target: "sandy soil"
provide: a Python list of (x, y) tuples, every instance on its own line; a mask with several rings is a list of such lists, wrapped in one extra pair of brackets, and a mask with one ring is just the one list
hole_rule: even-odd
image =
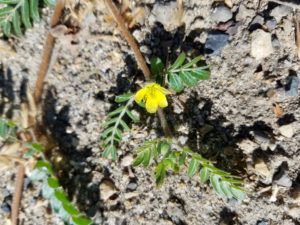
[[(85, 19), (79, 34), (60, 37), (55, 50), (55, 60), (48, 76), (44, 97), (43, 119), (58, 145), (54, 152), (64, 157), (65, 162), (59, 173), (61, 182), (72, 200), (98, 224), (117, 225), (187, 224), (192, 225), (221, 224), (234, 224), (285, 225), (300, 224), (300, 177), (299, 168), (300, 130), (299, 89), (297, 82), (299, 67), (295, 37), (294, 13), (291, 8), (267, 1), (238, 0), (226, 1), (227, 5), (221, 2), (190, 0), (184, 2), (185, 10), (181, 26), (174, 17), (175, 1), (135, 0), (132, 7), (144, 7), (146, 16), (131, 30), (148, 62), (152, 55), (172, 60), (183, 50), (192, 56), (202, 54), (211, 68), (211, 79), (203, 82), (182, 94), (171, 97), (170, 106), (166, 110), (169, 121), (174, 128), (176, 137), (207, 157), (216, 160), (219, 167), (240, 174), (245, 180), (245, 185), (249, 192), (248, 198), (242, 202), (223, 199), (217, 196), (209, 186), (200, 185), (196, 177), (192, 179), (183, 174), (169, 176), (165, 184), (159, 189), (155, 187), (153, 171), (140, 168), (132, 168), (133, 175), (124, 167), (120, 166), (123, 160), (132, 157), (137, 146), (142, 142), (161, 135), (161, 131), (157, 117), (145, 116), (145, 121), (133, 126), (132, 133), (126, 135), (119, 151), (120, 160), (116, 162), (101, 158), (102, 149), (99, 143), (100, 126), (114, 103), (114, 96), (135, 88), (134, 82), (142, 80), (141, 71), (137, 69), (133, 54), (113, 23), (108, 23), (105, 17), (109, 14), (102, 3)], [(51, 13), (45, 10), (43, 20), (21, 38), (10, 42), (0, 40), (1, 44), (15, 49), (15, 56), (0, 52), (0, 88), (13, 107), (13, 112), (18, 111), (20, 87), (27, 79), (29, 87), (33, 88)], [(40, 197), (40, 185), (32, 184), (27, 178), (22, 201), (21, 213), (22, 225), (62, 224), (49, 209), (49, 204)], [(1, 172), (0, 189), (0, 225), (9, 215), (13, 191), (14, 171)], [(213, 34), (217, 34), (218, 43), (224, 42), (224, 46), (211, 53), (207, 44)], [(226, 16), (215, 10), (223, 5), (233, 13), (227, 22), (220, 22)], [(276, 104), (284, 110), (281, 116), (273, 112)]]

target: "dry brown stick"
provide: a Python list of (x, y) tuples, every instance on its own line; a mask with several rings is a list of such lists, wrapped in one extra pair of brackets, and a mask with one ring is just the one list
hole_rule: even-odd
[(300, 16), (299, 12), (300, 14), (299, 10), (296, 10), (295, 21), (295, 25), (296, 35), (295, 33), (296, 39), (297, 52), (299, 59), (300, 57), (300, 26), (299, 28), (300, 23), (299, 25), (300, 20)]
[[(146, 80), (150, 80), (151, 77), (151, 73), (142, 54), (141, 53), (137, 44), (133, 37), (126, 26), (124, 20), (119, 11), (116, 7), (112, 0), (105, 0), (105, 2), (108, 7), (113, 15), (114, 18), (118, 25), (121, 32), (127, 41), (133, 52), (135, 56), (139, 66), (142, 71), (144, 75)], [(168, 137), (172, 137), (172, 134), (167, 122), (165, 115), (162, 109), (158, 109), (158, 114), (160, 121), (162, 127), (165, 135)]]
[(135, 55), (139, 68), (141, 69), (144, 75), (146, 80), (150, 80), (151, 73), (144, 59), (143, 55), (142, 55), (136, 42), (129, 31), (125, 23), (123, 18), (116, 7), (112, 0), (105, 0), (106, 5), (107, 5), (111, 12), (114, 18), (118, 25), (120, 30), (130, 46)]
[(11, 221), (12, 225), (17, 225), (18, 223), (18, 219), (19, 209), (21, 198), (23, 185), (25, 172), (25, 168), (23, 164), (21, 162), (18, 167), (17, 176), (16, 174), (15, 183), (15, 189), (13, 197), (12, 206)]
[[(34, 91), (34, 98), (37, 106), (40, 103), (43, 90), (44, 82), (46, 76), (48, 71), (53, 50), (55, 43), (55, 37), (53, 37), (49, 28), (49, 31), (47, 35), (43, 50), (42, 60), (38, 71), (37, 79)], [(55, 7), (53, 16), (52, 17), (50, 25), (51, 27), (52, 28), (58, 24), (65, 4), (65, 0), (58, 0)]]
[(269, 0), (267, 1), (272, 2), (283, 5), (290, 7), (294, 9), (300, 9), (300, 5), (299, 5), (295, 3), (290, 2), (286, 2), (278, 0)]

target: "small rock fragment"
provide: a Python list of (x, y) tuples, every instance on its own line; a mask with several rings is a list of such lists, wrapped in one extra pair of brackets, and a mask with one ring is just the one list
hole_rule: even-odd
[(294, 133), (294, 128), (292, 124), (287, 124), (289, 125), (284, 125), (280, 127), (279, 126), (279, 130), (280, 134), (284, 136), (285, 137), (289, 138), (293, 137)]
[(127, 191), (132, 192), (136, 190), (138, 186), (136, 182), (131, 182), (127, 185), (126, 189)]
[(106, 201), (117, 192), (116, 189), (115, 185), (114, 184), (111, 180), (105, 179), (105, 180), (101, 182), (100, 186), (99, 190), (100, 188), (100, 198), (104, 201)]
[(214, 22), (219, 23), (224, 22), (222, 23), (229, 21), (232, 17), (233, 15), (231, 11), (228, 7), (224, 6), (217, 6), (219, 7), (215, 8), (213, 12), (211, 17)]
[(251, 48), (251, 54), (255, 59), (259, 60), (267, 57), (271, 54), (273, 53), (273, 49), (271, 37), (271, 34), (264, 31), (260, 29), (258, 29), (253, 32), (251, 36), (252, 37)]
[(274, 181), (277, 185), (285, 187), (291, 187), (292, 185), (292, 181), (290, 177), (289, 178), (288, 174), (285, 173), (285, 174), (280, 177), (279, 179)]
[(265, 162), (261, 159), (257, 160), (257, 161), (254, 166), (255, 172), (257, 174), (263, 177), (264, 179), (265, 177), (265, 183), (269, 184), (270, 183), (272, 182), (272, 174)]
[(288, 210), (287, 209), (287, 214), (292, 217), (292, 218), (296, 220), (300, 218), (300, 207), (294, 207), (292, 208)]
[(285, 86), (286, 94), (293, 97), (298, 96), (298, 89), (300, 81), (299, 82), (299, 77), (297, 76), (289, 76), (287, 79), (287, 84)]
[(223, 48), (225, 47), (229, 40), (229, 35), (224, 33), (218, 32), (211, 32), (210, 34), (209, 32), (205, 45), (205, 53), (208, 54), (216, 55), (220, 54)]
[(277, 24), (276, 20), (275, 19), (271, 19), (266, 22), (266, 26), (268, 29), (269, 30), (274, 30), (276, 28)]
[(179, 17), (178, 13), (177, 4), (176, 2), (171, 2), (164, 5), (163, 5), (159, 3), (155, 4), (151, 13), (151, 15), (149, 18), (149, 24), (154, 26), (155, 22), (159, 22), (163, 25), (165, 30), (170, 32), (171, 31), (175, 30), (177, 28), (181, 25), (181, 21), (179, 21)]
[(292, 8), (287, 6), (281, 5), (276, 7), (271, 11), (270, 16), (274, 17), (278, 23), (280, 22), (282, 18), (293, 13)]
[(243, 151), (246, 154), (251, 154), (253, 151), (259, 147), (259, 145), (252, 141), (248, 139), (245, 139), (243, 140), (237, 144)]
[(127, 167), (132, 165), (133, 159), (132, 155), (129, 155), (125, 156), (123, 159), (122, 157), (121, 166), (123, 167)]

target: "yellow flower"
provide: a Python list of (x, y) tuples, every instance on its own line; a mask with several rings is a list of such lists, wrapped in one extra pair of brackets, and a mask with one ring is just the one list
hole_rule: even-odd
[(171, 92), (166, 89), (155, 83), (150, 83), (145, 86), (138, 91), (135, 95), (135, 100), (137, 103), (141, 103), (141, 102), (145, 103), (146, 110), (150, 113), (155, 113), (159, 107), (163, 108), (168, 106), (168, 103), (166, 97), (167, 94), (171, 94)]

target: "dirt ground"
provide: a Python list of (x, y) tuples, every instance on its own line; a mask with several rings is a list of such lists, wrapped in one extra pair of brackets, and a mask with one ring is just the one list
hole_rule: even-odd
[[(107, 21), (108, 11), (101, 2), (85, 20), (78, 34), (59, 37), (56, 45), (52, 69), (48, 74), (44, 96), (43, 119), (58, 145), (53, 154), (63, 156), (65, 164), (58, 166), (60, 180), (73, 202), (97, 224), (114, 225), (164, 225), (168, 224), (185, 225), (241, 224), (246, 225), (285, 225), (300, 224), (300, 160), (299, 59), (295, 42), (295, 12), (297, 1), (287, 6), (266, 0), (229, 0), (225, 1), (199, 0), (185, 0), (182, 24), (178, 22), (176, 12), (176, 1), (150, 0), (130, 1), (133, 10), (139, 7), (144, 9), (145, 14), (131, 30), (148, 62), (153, 55), (172, 61), (182, 50), (191, 56), (202, 55), (211, 69), (211, 79), (203, 82), (181, 94), (169, 98), (170, 105), (165, 111), (178, 139), (203, 155), (217, 162), (217, 166), (241, 176), (249, 193), (243, 202), (219, 198), (209, 185), (200, 185), (196, 177), (191, 179), (183, 173), (169, 176), (162, 188), (156, 188), (152, 169), (123, 167), (124, 162), (133, 157), (135, 148), (145, 140), (149, 140), (162, 134), (158, 119), (154, 116), (143, 115), (142, 123), (133, 125), (132, 133), (126, 134), (118, 152), (120, 161), (114, 162), (101, 158), (102, 149), (99, 143), (102, 123), (106, 114), (114, 105), (114, 96), (136, 88), (133, 83), (142, 81), (142, 73), (137, 68), (133, 53), (116, 28), (115, 23)], [(11, 107), (4, 110), (17, 113), (23, 84), (27, 83), (33, 89), (52, 10), (44, 10), (43, 20), (21, 38), (13, 41), (1, 40), (0, 44), (7, 48), (15, 49), (15, 53), (0, 52), (0, 86), (2, 94)], [(20, 217), (23, 225), (58, 225), (63, 223), (50, 211), (48, 202), (40, 197), (41, 186), (25, 178)], [(0, 225), (4, 224), (9, 215), (12, 196), (14, 189), (14, 171), (1, 172), (0, 187)]]

